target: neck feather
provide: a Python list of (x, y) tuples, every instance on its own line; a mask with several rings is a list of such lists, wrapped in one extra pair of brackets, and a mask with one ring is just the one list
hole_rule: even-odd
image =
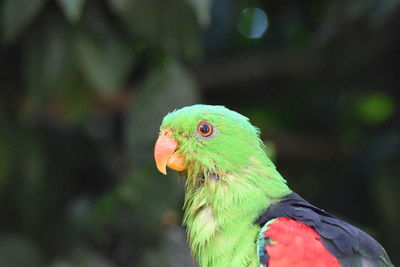
[[(257, 259), (255, 243), (260, 228), (253, 223), (263, 211), (272, 203), (291, 192), (282, 176), (278, 173), (271, 161), (267, 157), (257, 158), (250, 158), (250, 164), (235, 171), (203, 170), (196, 168), (188, 169), (188, 178), (186, 183), (184, 224), (187, 226), (189, 242), (194, 255), (202, 266), (252, 266), (251, 260)], [(229, 259), (229, 264), (223, 260)], [(201, 171), (193, 171), (196, 169)]]

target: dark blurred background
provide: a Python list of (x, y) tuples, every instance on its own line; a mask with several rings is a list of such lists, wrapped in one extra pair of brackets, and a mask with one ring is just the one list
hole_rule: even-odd
[(365, 230), (382, 243), (395, 264), (400, 264), (400, 138), (399, 133), (400, 63), (400, 0), (350, 0), (346, 1), (296, 0), (252, 0), (244, 1), (222, 0), (1, 0), (0, 8), (0, 267), (50, 266), (54, 267), (193, 266), (181, 224), (183, 184), (173, 171), (166, 177), (157, 172), (151, 155), (162, 117), (170, 110), (195, 103), (222, 104), (247, 116), (261, 131), (272, 158), (293, 189), (313, 203)]

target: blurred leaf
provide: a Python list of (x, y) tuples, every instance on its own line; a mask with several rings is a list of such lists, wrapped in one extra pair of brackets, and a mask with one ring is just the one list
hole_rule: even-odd
[(31, 267), (44, 266), (44, 264), (42, 256), (33, 243), (26, 239), (18, 236), (10, 234), (6, 235), (3, 234), (0, 238), (0, 266), (24, 267)]
[(58, 88), (57, 85), (66, 73), (66, 57), (69, 53), (68, 52), (66, 30), (56, 21), (52, 21), (52, 24), (45, 28), (43, 35), (31, 36), (33, 37), (30, 41), (26, 43), (27, 47), (27, 52), (26, 57), (27, 63), (26, 67), (28, 87), (34, 90), (39, 90), (43, 92), (52, 88)]
[(91, 92), (88, 84), (79, 72), (79, 62), (75, 53), (73, 40), (76, 35), (73, 29), (66, 22), (55, 16), (47, 16), (42, 18), (36, 29), (29, 33), (28, 41), (24, 43), (24, 52), (25, 52), (23, 73), (26, 86), (28, 90), (25, 109), (25, 115), (30, 118), (41, 112), (45, 109), (53, 115), (67, 119), (70, 122), (75, 122), (85, 117), (87, 111), (91, 103)]
[(163, 0), (141, 0), (137, 1), (131, 1), (121, 2), (122, 8), (117, 11), (125, 24), (125, 26), (135, 37), (145, 39), (151, 47), (161, 48), (166, 52), (177, 56), (189, 59), (196, 59), (200, 57), (201, 51), (199, 36), (199, 29), (194, 12), (190, 7), (188, 1), (174, 0), (169, 1), (167, 6)]
[(206, 27), (210, 25), (211, 21), (211, 17), (210, 19), (211, 13), (210, 15), (211, 11), (212, 0), (200, 0), (202, 1), (196, 0), (187, 0), (188, 2), (192, 7), (192, 8), (195, 12), (199, 23), (202, 27)]
[[(108, 2), (111, 7), (114, 11), (118, 13), (123, 11), (132, 0), (112, 0), (108, 0)], [(133, 0), (134, 1), (136, 0)]]
[(73, 64), (72, 52), (69, 40), (70, 33), (64, 24), (60, 19), (53, 16), (48, 16), (43, 18), (36, 30), (29, 33), (28, 41), (24, 43), (24, 49), (25, 55), (24, 59), (23, 70), (26, 86), (28, 89), (29, 112), (33, 111), (48, 105), (50, 101), (57, 93), (66, 88), (70, 88), (73, 80)]
[(375, 124), (380, 123), (390, 118), (394, 112), (396, 108), (395, 103), (393, 97), (385, 93), (375, 93), (362, 97), (357, 104), (357, 109), (359, 117), (366, 123)]
[(75, 23), (76, 22), (80, 19), (83, 9), (86, 0), (57, 0), (61, 7), (66, 17), (71, 23)]
[(1, 7), (1, 25), (4, 33), (4, 37), (6, 41), (10, 42), (15, 40), (15, 39), (27, 26), (35, 17), (39, 13), (41, 9), (45, 4), (46, 0), (4, 0)]
[(85, 17), (83, 29), (77, 34), (76, 48), (81, 70), (92, 86), (96, 90), (103, 95), (111, 95), (119, 91), (122, 87), (126, 80), (135, 58), (135, 48), (124, 38), (123, 38), (106, 23), (101, 13), (97, 9), (92, 8), (90, 13)]
[(63, 116), (66, 120), (67, 123), (78, 123), (87, 118), (88, 112), (92, 110), (90, 110), (94, 101), (92, 92), (88, 84), (84, 81), (79, 79), (80, 78), (77, 73), (75, 75), (79, 77), (71, 78), (75, 82), (76, 80), (76, 85), (61, 91), (56, 100), (58, 103), (62, 103), (63, 107)]
[(87, 34), (81, 34), (78, 39), (77, 48), (78, 53), (81, 63), (82, 70), (93, 87), (102, 94), (106, 95), (110, 95), (120, 90), (124, 82), (125, 82), (133, 60), (133, 55), (132, 48), (125, 44), (121, 43), (110, 37), (101, 41), (95, 39), (91, 39)]

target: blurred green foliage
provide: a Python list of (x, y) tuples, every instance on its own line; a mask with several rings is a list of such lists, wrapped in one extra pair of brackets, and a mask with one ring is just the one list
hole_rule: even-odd
[[(223, 104), (248, 116), (261, 130), (270, 154), (293, 189), (311, 201), (365, 229), (383, 243), (395, 263), (399, 265), (400, 181), (399, 93), (400, 29), (400, 0), (296, 1), (170, 0), (98, 0), (0, 0), (0, 267), (41, 266), (63, 267), (76, 266), (195, 266), (189, 254), (180, 218), (184, 183), (172, 172), (166, 178), (156, 171), (152, 157), (153, 147), (163, 115), (177, 108), (196, 103)], [(261, 39), (250, 39), (240, 33), (238, 24), (241, 12), (250, 6), (264, 9), (268, 19), (268, 30)]]
[(366, 122), (375, 124), (377, 123), (381, 123), (390, 118), (393, 114), (396, 108), (395, 102), (391, 96), (387, 94), (379, 93), (374, 93), (376, 94), (367, 95), (361, 98), (357, 106), (358, 111), (360, 118)]

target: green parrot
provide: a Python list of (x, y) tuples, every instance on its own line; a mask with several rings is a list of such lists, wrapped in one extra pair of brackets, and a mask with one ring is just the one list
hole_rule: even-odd
[(188, 241), (193, 255), (201, 267), (235, 267), (268, 266), (272, 267), (317, 266), (333, 267), (338, 266), (379, 266), (393, 266), (383, 247), (371, 237), (359, 229), (334, 217), (309, 203), (292, 191), (265, 152), (264, 145), (259, 136), (259, 130), (251, 124), (247, 118), (222, 106), (194, 105), (170, 112), (163, 120), (154, 151), (155, 161), (159, 171), (166, 174), (166, 167), (178, 171), (180, 175), (186, 177), (183, 224), (187, 227)]

